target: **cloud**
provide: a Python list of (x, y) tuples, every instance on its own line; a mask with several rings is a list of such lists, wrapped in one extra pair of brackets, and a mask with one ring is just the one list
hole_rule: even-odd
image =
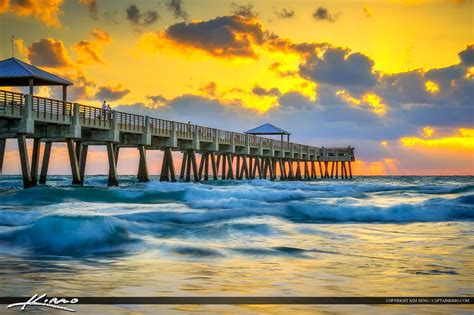
[(125, 96), (130, 93), (130, 90), (122, 88), (121, 84), (116, 86), (103, 86), (99, 87), (98, 91), (95, 95), (95, 98), (99, 100), (113, 101), (117, 101)]
[(98, 15), (97, 0), (79, 0), (80, 3), (85, 5), (88, 6), (88, 9), (90, 17), (94, 20), (98, 20), (99, 19)]
[(27, 49), (27, 57), (31, 63), (40, 67), (57, 68), (69, 67), (73, 66), (73, 64), (64, 45), (62, 41), (56, 41), (51, 38), (43, 38), (38, 41), (31, 44)]
[(254, 11), (254, 9), (253, 4), (250, 3), (246, 5), (242, 5), (234, 2), (233, 1), (231, 5), (232, 7), (232, 13), (235, 15), (244, 17), (249, 18), (254, 18), (258, 17), (258, 13)]
[(256, 84), (252, 90), (252, 93), (259, 96), (280, 96), (281, 94), (280, 90), (277, 88), (266, 89)]
[(466, 49), (460, 52), (459, 55), (462, 64), (468, 66), (474, 66), (474, 44), (473, 44), (466, 46)]
[(167, 28), (164, 32), (152, 33), (147, 33), (142, 36), (139, 42), (139, 46), (148, 49), (155, 50), (159, 50), (167, 46), (185, 50), (190, 48), (200, 50), (216, 57), (221, 57), (225, 58), (234, 57), (251, 58), (255, 59), (257, 56), (254, 46), (263, 45), (265, 41), (268, 37), (268, 33), (263, 30), (262, 25), (255, 20), (246, 18), (239, 16), (224, 16), (205, 21), (173, 24)]
[(34, 16), (46, 25), (50, 27), (59, 27), (60, 24), (58, 16), (62, 14), (61, 7), (63, 3), (63, 0), (16, 0), (12, 1), (6, 0), (0, 1), (0, 15), (7, 13), (13, 14), (24, 17), (25, 16)]
[(109, 33), (101, 29), (97, 28), (96, 28), (92, 30), (91, 33), (95, 38), (98, 42), (106, 43), (110, 43), (112, 41), (111, 37)]
[(341, 13), (330, 13), (328, 9), (324, 7), (320, 6), (314, 11), (312, 15), (315, 20), (320, 21), (327, 21), (332, 23), (336, 21), (339, 18), (340, 14)]
[(217, 96), (217, 85), (216, 83), (212, 81), (207, 84), (199, 89), (202, 93), (208, 96), (215, 97)]
[(470, 150), (474, 149), (474, 129), (464, 128), (460, 128), (457, 130), (457, 134), (451, 135), (445, 137), (437, 138), (430, 138), (431, 134), (427, 137), (422, 138), (416, 137), (403, 137), (399, 140), (403, 145), (408, 147), (417, 146), (428, 148), (438, 147), (443, 148), (464, 150), (468, 149)]
[(100, 46), (96, 42), (84, 40), (83, 40), (74, 45), (73, 47), (76, 51), (79, 57), (77, 60), (78, 63), (85, 64), (90, 64), (94, 62), (104, 64), (104, 62), (101, 56), (102, 50)]
[(148, 26), (154, 23), (159, 19), (159, 15), (157, 11), (153, 10), (148, 10), (143, 13), (140, 13), (140, 9), (135, 5), (131, 4), (126, 10), (126, 17), (127, 19), (132, 25), (137, 26)]
[(289, 19), (295, 17), (295, 12), (296, 11), (284, 8), (283, 8), (279, 10), (278, 11), (274, 5), (273, 7), (275, 16), (278, 18), (285, 19)]
[(189, 16), (189, 14), (185, 11), (183, 7), (182, 0), (167, 0), (165, 3), (167, 9), (172, 13), (175, 18), (181, 18), (186, 21), (188, 20)]
[(164, 96), (160, 95), (148, 95), (145, 97), (151, 101), (151, 107), (157, 107), (164, 106), (168, 101)]
[(376, 84), (377, 80), (377, 75), (374, 71), (373, 67), (374, 63), (370, 58), (360, 53), (352, 53), (349, 49), (341, 48), (328, 48), (320, 58), (317, 54), (312, 54), (304, 63), (300, 65), (300, 76), (319, 83), (324, 83), (352, 90), (364, 91)]
[(79, 64), (91, 64), (96, 63), (105, 64), (105, 63), (102, 57), (103, 51), (103, 44), (111, 43), (111, 38), (108, 33), (98, 28), (96, 28), (91, 31), (91, 33), (94, 38), (93, 40), (82, 40), (74, 45), (73, 48), (76, 52), (78, 56), (76, 62)]

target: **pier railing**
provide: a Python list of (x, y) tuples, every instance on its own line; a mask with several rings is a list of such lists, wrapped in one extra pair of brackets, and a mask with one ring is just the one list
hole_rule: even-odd
[[(219, 144), (242, 146), (248, 145), (254, 148), (260, 147), (264, 150), (292, 151), (301, 154), (310, 154), (316, 158), (323, 157), (333, 159), (340, 157), (353, 157), (353, 148), (348, 147), (334, 148), (315, 147), (252, 135), (239, 133), (186, 123), (167, 120), (119, 111), (111, 110), (80, 104), (75, 104), (59, 100), (36, 96), (31, 96), (32, 118), (42, 121), (68, 124), (72, 123), (74, 116), (78, 113), (77, 123), (82, 126), (97, 129), (107, 129), (116, 128), (122, 132), (135, 133), (144, 133), (149, 131), (153, 136), (171, 137), (175, 131), (177, 138), (184, 140), (193, 140), (198, 136), (200, 141), (211, 142), (217, 140)], [(25, 104), (27, 95), (15, 92), (0, 90), (0, 117), (5, 116), (13, 118), (23, 118)]]
[(9, 116), (17, 118), (21, 118), (23, 111), (23, 103), (24, 95), (20, 93), (13, 92), (0, 90), (0, 116)]
[(72, 103), (54, 99), (44, 97), (34, 96), (32, 98), (32, 104), (33, 118), (43, 121), (58, 122), (70, 123), (73, 112), (73, 105)]

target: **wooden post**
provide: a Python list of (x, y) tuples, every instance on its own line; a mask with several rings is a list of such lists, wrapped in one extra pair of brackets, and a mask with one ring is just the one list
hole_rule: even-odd
[(247, 163), (247, 159), (246, 156), (243, 156), (242, 167), (242, 171), (241, 178), (243, 178), (243, 174), (245, 174), (245, 177), (247, 180), (250, 179), (250, 175), (249, 170)]
[(188, 158), (187, 152), (183, 152), (181, 167), (180, 172), (180, 179), (184, 179), (185, 175), (186, 166), (187, 160), (187, 156)]
[(334, 160), (331, 164), (330, 178), (332, 179), (334, 176), (333, 177), (334, 173), (335, 164)]
[(221, 179), (226, 179), (226, 173), (227, 175), (226, 170), (227, 172), (226, 165), (226, 156), (223, 154), (219, 155), (221, 156), (222, 164), (222, 170)]
[(17, 137), (21, 166), (23, 179), (23, 184), (24, 188), (28, 188), (32, 187), (32, 184), (30, 168), (28, 156), (28, 152), (26, 142), (26, 136), (23, 134), (19, 134)]
[(5, 153), (6, 145), (6, 138), (0, 138), (0, 176), (2, 173), (3, 165)]
[(210, 152), (211, 164), (212, 169), (213, 173), (213, 179), (216, 180), (218, 179), (218, 165), (216, 165), (216, 161), (214, 152)]
[(41, 139), (39, 138), (34, 138), (33, 143), (33, 148), (31, 166), (31, 182), (33, 186), (36, 186), (38, 181), (38, 177), (39, 161), (41, 145)]
[(338, 161), (334, 162), (336, 163), (335, 168), (335, 178), (338, 179), (338, 175), (339, 171), (338, 173), (339, 166), (339, 162)]
[(170, 181), (175, 182), (176, 178), (174, 164), (172, 155), (172, 151), (170, 147), (168, 147), (164, 149), (162, 165), (160, 176), (160, 181)]
[(312, 180), (317, 179), (316, 164), (316, 162), (315, 161), (311, 161), (311, 178)]
[(353, 178), (352, 174), (351, 161), (348, 162), (349, 176), (351, 180)]
[(254, 179), (255, 177), (255, 173), (253, 165), (253, 157), (249, 155), (248, 160), (249, 158), (249, 167), (250, 179)]
[(301, 166), (300, 168), (301, 161), (299, 160), (295, 161), (297, 162), (296, 177), (297, 180), (302, 180), (301, 171)]
[(319, 168), (320, 172), (321, 179), (324, 178), (323, 170), (321, 161), (318, 161)]
[(106, 144), (108, 156), (109, 168), (108, 186), (118, 186), (117, 172), (116, 167), (117, 165), (115, 157), (116, 157), (116, 153), (115, 150), (114, 145), (111, 141)]
[(139, 160), (140, 158), (138, 174), (139, 174), (139, 182), (148, 182), (149, 180), (149, 176), (147, 164), (146, 155), (146, 151), (145, 146), (141, 145), (138, 147), (139, 155)]
[(258, 169), (259, 175), (259, 179), (262, 179), (263, 177), (262, 163), (261, 162), (259, 156), (256, 156), (255, 159), (254, 163), (256, 168)]
[(233, 180), (234, 180), (233, 162), (233, 157), (231, 153), (228, 153), (227, 155), (228, 169), (227, 178)]
[(241, 176), (241, 162), (240, 164), (241, 157), (240, 155), (236, 155), (236, 175), (235, 173), (236, 180), (240, 180), (242, 179)]
[(306, 159), (304, 162), (305, 171), (304, 169), (305, 175), (305, 180), (310, 180), (310, 174), (308, 162)]
[(81, 156), (79, 162), (80, 164), (79, 169), (80, 173), (81, 185), (83, 185), (85, 177), (85, 172), (87, 159), (88, 149), (88, 145), (83, 143), (81, 151)]
[(290, 159), (288, 161), (289, 168), (288, 173), (289, 176), (288, 176), (290, 180), (294, 180), (295, 179), (294, 174), (293, 165), (293, 161), (294, 160)]
[(194, 182), (196, 182), (200, 181), (200, 178), (198, 172), (197, 164), (195, 156), (195, 152), (194, 150), (190, 150), (188, 153), (189, 158), (191, 162), (193, 174), (194, 176)]
[(68, 150), (72, 176), (72, 184), (75, 185), (79, 185), (81, 184), (79, 172), (79, 167), (77, 157), (75, 150), (74, 140), (70, 138), (66, 140)]
[(329, 168), (328, 163), (330, 162), (326, 161), (324, 162), (325, 166), (325, 178), (329, 178)]
[(273, 159), (269, 157), (268, 160), (268, 165), (270, 173), (270, 180), (273, 181), (274, 181), (276, 177), (274, 163), (273, 164)]
[(50, 158), (52, 146), (52, 142), (45, 142), (45, 146), (44, 151), (40, 177), (39, 182), (39, 184), (46, 184)]
[(206, 153), (205, 156), (205, 164), (204, 168), (205, 166), (204, 173), (204, 180), (207, 181), (209, 180), (209, 153)]

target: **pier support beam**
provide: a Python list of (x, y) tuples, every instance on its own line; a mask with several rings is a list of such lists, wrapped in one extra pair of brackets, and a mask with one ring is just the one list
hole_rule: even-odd
[(139, 182), (148, 182), (149, 180), (149, 176), (147, 163), (146, 156), (146, 151), (145, 146), (141, 145), (139, 146), (138, 147), (139, 155), (139, 159), (138, 178)]
[(68, 150), (71, 169), (72, 177), (72, 184), (75, 185), (79, 185), (81, 184), (78, 161), (77, 157), (76, 150), (74, 143), (74, 140), (69, 138), (70, 139), (66, 139), (67, 146)]
[(28, 152), (26, 142), (26, 136), (23, 134), (19, 134), (17, 137), (20, 159), (23, 181), (23, 187), (26, 188), (30, 188), (33, 186), (32, 184), (30, 168), (28, 156)]
[(169, 148), (165, 148), (164, 152), (162, 165), (160, 177), (160, 181), (167, 181), (176, 182), (176, 178), (174, 165), (171, 148), (167, 147)]
[(38, 182), (39, 159), (40, 155), (41, 143), (41, 139), (39, 138), (34, 138), (33, 143), (32, 159), (31, 164), (31, 182), (33, 186), (36, 186)]
[(301, 165), (300, 167), (301, 162), (302, 161), (298, 160), (295, 162), (297, 163), (296, 174), (295, 176), (297, 180), (302, 180), (301, 169)]
[(323, 170), (321, 161), (318, 161), (318, 164), (320, 172), (321, 179), (324, 178)]
[(315, 161), (311, 161), (311, 178), (312, 180), (317, 179), (316, 165)]
[(42, 164), (41, 165), (41, 171), (40, 175), (39, 184), (46, 184), (50, 158), (52, 146), (52, 142), (45, 142)]
[(216, 180), (218, 179), (218, 164), (217, 166), (214, 152), (210, 152), (209, 155), (211, 160), (211, 164), (213, 175), (213, 179)]
[(4, 158), (5, 154), (6, 143), (6, 139), (5, 138), (1, 138), (0, 141), (0, 175), (2, 174)]
[(109, 186), (118, 186), (117, 169), (117, 162), (116, 158), (115, 145), (111, 142), (106, 143), (107, 148), (109, 167), (108, 187)]
[[(245, 175), (245, 179), (251, 179), (249, 169), (247, 162), (247, 158), (246, 156), (242, 156), (242, 164), (240, 176), (240, 179), (243, 179), (244, 174)], [(250, 160), (250, 157), (249, 158)]]
[(88, 145), (84, 144), (82, 144), (80, 153), (81, 152), (79, 160), (79, 170), (81, 182), (81, 185), (83, 185), (85, 178), (85, 172), (87, 159), (88, 149)]
[(227, 179), (231, 179), (234, 180), (233, 162), (233, 155), (231, 153), (227, 153), (226, 155), (227, 161), (228, 166)]
[(351, 163), (349, 160), (348, 164), (349, 174), (350, 179), (354, 178), (353, 177), (352, 174), (352, 170)]

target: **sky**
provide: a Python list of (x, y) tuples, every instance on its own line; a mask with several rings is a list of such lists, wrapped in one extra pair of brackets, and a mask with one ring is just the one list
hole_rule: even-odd
[[(380, 0), (284, 1), (162, 0), (158, 1), (66, 0), (0, 0), (0, 59), (16, 57), (75, 82), (68, 92), (69, 101), (98, 106), (106, 99), (115, 109), (241, 132), (268, 122), (290, 131), (295, 142), (319, 146), (352, 146), (356, 148), (355, 174), (364, 175), (474, 175), (474, 5), (472, 0)], [(91, 151), (87, 173), (106, 173), (105, 150), (98, 147)], [(119, 173), (136, 173), (137, 150), (125, 150), (119, 161)], [(17, 148), (13, 141), (8, 141), (4, 173), (19, 173)], [(69, 172), (64, 146), (56, 145), (51, 173)], [(60, 99), (61, 88), (38, 87), (35, 94)], [(149, 159), (158, 164), (159, 155), (150, 152)]]

